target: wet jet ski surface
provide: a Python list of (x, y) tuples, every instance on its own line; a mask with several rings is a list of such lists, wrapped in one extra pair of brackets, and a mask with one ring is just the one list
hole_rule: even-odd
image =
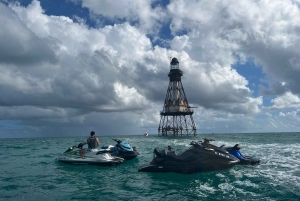
[(104, 149), (97, 150), (99, 149), (85, 149), (84, 148), (85, 152), (84, 154), (85, 158), (81, 158), (79, 151), (81, 150), (84, 143), (81, 143), (77, 146), (73, 146), (68, 149), (59, 157), (55, 159), (57, 161), (63, 163), (78, 165), (94, 165), (107, 166), (111, 166), (118, 165), (124, 162), (123, 158), (111, 156), (111, 155), (108, 150)]
[(240, 162), (237, 158), (230, 154), (229, 154), (227, 150), (220, 148), (211, 144), (206, 140), (205, 143), (193, 141), (190, 143), (191, 147), (183, 153), (179, 154), (172, 150), (164, 149), (166, 150), (161, 150), (157, 148), (153, 150), (153, 160), (149, 163), (143, 165), (137, 170), (140, 172), (172, 172), (189, 174), (194, 173), (206, 171), (224, 170), (232, 167), (236, 164)]

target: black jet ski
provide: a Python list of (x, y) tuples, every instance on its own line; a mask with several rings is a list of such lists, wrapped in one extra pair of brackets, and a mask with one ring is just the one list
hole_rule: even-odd
[(222, 146), (220, 147), (226, 150), (232, 155), (239, 159), (240, 160), (239, 164), (248, 165), (252, 165), (259, 164), (260, 162), (260, 160), (251, 156), (247, 156), (243, 155), (240, 151), (241, 147), (239, 144), (234, 145), (236, 146), (230, 147), (224, 147)]
[[(87, 143), (81, 143), (76, 146), (72, 146), (65, 151), (61, 157), (56, 158), (56, 161), (64, 163), (73, 164), (85, 164), (94, 165), (109, 166), (118, 165), (122, 163), (123, 163), (124, 159), (119, 157), (115, 157), (110, 154), (110, 150), (104, 149), (93, 149), (83, 148), (83, 145)], [(84, 150), (84, 158), (81, 157), (79, 152), (81, 151), (79, 150)]]
[(100, 148), (104, 149), (108, 149), (110, 154), (113, 156), (120, 157), (126, 160), (130, 160), (136, 158), (139, 154), (136, 148), (137, 147), (131, 147), (131, 145), (129, 143), (122, 141), (118, 139), (113, 139), (113, 140), (118, 143), (114, 146), (111, 145), (107, 146), (103, 146)]
[(165, 172), (188, 173), (193, 173), (205, 171), (223, 170), (224, 169), (230, 168), (239, 162), (239, 159), (228, 153), (228, 151), (208, 143), (213, 140), (207, 139), (203, 142), (201, 141), (197, 142), (193, 141), (189, 144), (192, 145), (189, 149), (182, 153), (176, 153), (170, 146), (165, 150), (154, 149), (153, 155), (153, 160), (149, 163), (145, 164), (138, 169), (139, 172)]

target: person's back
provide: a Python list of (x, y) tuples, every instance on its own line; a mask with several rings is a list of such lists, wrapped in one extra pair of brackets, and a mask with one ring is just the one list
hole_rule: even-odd
[[(96, 149), (100, 144), (100, 142), (98, 138), (96, 137), (95, 136), (95, 132), (93, 131), (89, 134), (91, 135), (87, 140), (88, 148), (91, 149)], [(85, 159), (84, 152), (85, 154), (85, 149), (82, 149), (82, 146), (79, 152), (79, 153), (81, 157), (81, 158)]]
[(89, 140), (88, 144), (88, 148), (93, 149), (97, 148), (97, 144), (96, 137), (90, 137)]
[(100, 144), (99, 140), (96, 136), (95, 138), (95, 133), (93, 130), (90, 135), (92, 136), (87, 139), (88, 148), (91, 149), (96, 149)]

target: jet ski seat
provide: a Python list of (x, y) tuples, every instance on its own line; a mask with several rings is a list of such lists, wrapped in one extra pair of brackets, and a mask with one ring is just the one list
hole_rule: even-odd
[(179, 154), (174, 151), (168, 151), (167, 154), (167, 156), (171, 157), (177, 160), (184, 160), (188, 158), (193, 155), (193, 154), (189, 152), (185, 152), (181, 154)]
[(189, 152), (185, 152), (181, 154), (179, 152), (179, 155), (176, 151), (172, 150), (171, 151), (166, 149), (165, 150), (161, 150), (157, 148), (155, 150), (154, 148), (154, 153), (159, 157), (171, 157), (177, 160), (183, 160), (193, 155), (193, 154)]
[(156, 149), (155, 147), (154, 152), (158, 157), (163, 157), (167, 155), (166, 150), (161, 150), (157, 148)]
[(106, 149), (104, 149), (99, 151), (95, 154), (97, 155), (105, 153), (110, 153), (110, 150)]

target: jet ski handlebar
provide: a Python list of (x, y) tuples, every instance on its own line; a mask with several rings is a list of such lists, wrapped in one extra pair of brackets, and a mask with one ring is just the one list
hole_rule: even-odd
[(198, 146), (203, 146), (201, 145), (202, 141), (197, 142), (193, 141), (189, 143), (191, 144), (189, 145)]
[(209, 144), (209, 142), (214, 141), (216, 141), (212, 139), (204, 138), (204, 142), (200, 141), (196, 142), (194, 141), (190, 142), (190, 145), (199, 146), (203, 146), (202, 143), (207, 144)]
[(216, 141), (215, 140), (207, 138), (204, 138), (204, 143), (208, 143), (212, 141)]
[(207, 138), (204, 138), (204, 141), (215, 141), (215, 140)]
[(122, 142), (121, 140), (117, 139), (112, 139), (118, 143), (118, 144)]
[(82, 150), (83, 145), (88, 144), (86, 142), (82, 142), (78, 144), (77, 147), (77, 148), (81, 148)]

